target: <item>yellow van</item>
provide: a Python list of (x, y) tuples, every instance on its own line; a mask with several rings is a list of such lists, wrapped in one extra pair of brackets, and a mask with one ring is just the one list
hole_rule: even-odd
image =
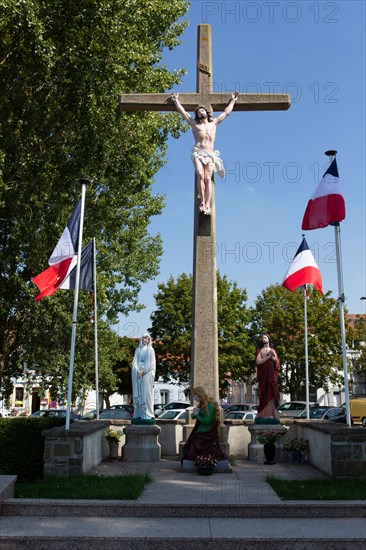
[(350, 413), (355, 424), (362, 424), (366, 427), (366, 398), (357, 398), (355, 399), (350, 399)]

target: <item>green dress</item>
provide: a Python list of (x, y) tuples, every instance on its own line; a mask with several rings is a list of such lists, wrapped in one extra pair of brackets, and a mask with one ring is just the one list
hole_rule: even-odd
[(198, 415), (193, 414), (191, 415), (194, 420), (195, 418), (198, 423), (197, 432), (206, 432), (210, 431), (211, 426), (215, 423), (216, 417), (216, 411), (215, 407), (213, 403), (208, 403), (208, 413), (205, 408), (201, 408)]
[(195, 461), (198, 456), (205, 456), (210, 455), (218, 461), (228, 459), (227, 455), (221, 449), (219, 441), (219, 421), (216, 417), (216, 411), (214, 403), (208, 403), (208, 411), (204, 408), (200, 409), (198, 414), (192, 414), (192, 418), (196, 420), (195, 426), (183, 447), (183, 454), (182, 461), (185, 460)]

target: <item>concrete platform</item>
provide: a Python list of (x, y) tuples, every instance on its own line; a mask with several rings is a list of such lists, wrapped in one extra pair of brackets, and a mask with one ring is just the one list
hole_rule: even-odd
[(193, 542), (195, 550), (228, 549), (268, 549), (268, 544), (274, 549), (288, 550), (323, 548), (329, 550), (364, 549), (366, 536), (366, 501), (290, 501), (282, 502), (266, 482), (267, 473), (285, 479), (327, 478), (324, 474), (306, 464), (294, 465), (281, 463), (269, 466), (243, 461), (234, 465), (232, 474), (218, 473), (206, 477), (191, 473), (179, 472), (180, 463), (175, 459), (164, 459), (157, 463), (102, 463), (93, 471), (98, 475), (122, 475), (127, 473), (146, 472), (154, 479), (137, 501), (86, 501), (6, 499), (3, 503), (0, 519), (0, 550), (11, 550), (40, 548), (46, 545), (58, 550), (90, 550), (144, 549), (175, 550), (185, 549)]

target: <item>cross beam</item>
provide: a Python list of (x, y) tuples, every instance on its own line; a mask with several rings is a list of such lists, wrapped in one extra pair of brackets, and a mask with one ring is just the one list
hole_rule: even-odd
[[(200, 200), (195, 192), (194, 207), (193, 295), (192, 319), (191, 382), (191, 390), (196, 386), (202, 386), (208, 394), (218, 400), (219, 395), (218, 348), (216, 267), (216, 224), (215, 197), (213, 192), (210, 217), (199, 213)], [(213, 93), (212, 66), (212, 42), (210, 25), (203, 24), (198, 26), (197, 53), (197, 78), (196, 93), (179, 93), (179, 99), (186, 111), (194, 111), (198, 105), (204, 105), (207, 110), (223, 111), (230, 100), (230, 93)], [(169, 94), (159, 93), (137, 94), (119, 94), (119, 108), (123, 111), (177, 111)], [(252, 111), (287, 110), (290, 106), (290, 97), (286, 94), (240, 94), (234, 106), (234, 111)], [(197, 181), (194, 188), (197, 189)]]
[[(147, 93), (145, 94), (120, 94), (119, 99), (119, 108), (123, 111), (177, 111), (169, 94), (161, 93)], [(233, 111), (257, 111), (280, 110), (286, 110), (290, 107), (291, 101), (289, 95), (285, 94), (240, 94), (235, 104)], [(229, 99), (229, 93), (179, 93), (179, 100), (187, 111), (194, 111), (198, 105), (210, 105), (213, 111), (224, 111)]]

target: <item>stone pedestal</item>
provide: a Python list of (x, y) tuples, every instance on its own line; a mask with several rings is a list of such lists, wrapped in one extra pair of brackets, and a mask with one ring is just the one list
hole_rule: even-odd
[(126, 437), (126, 442), (122, 449), (122, 461), (131, 462), (158, 462), (161, 457), (161, 447), (158, 441), (158, 437), (161, 431), (160, 427), (153, 425), (131, 425), (125, 427), (123, 431)]
[[(228, 459), (217, 461), (217, 465), (212, 469), (212, 473), (232, 473), (232, 469)], [(190, 460), (184, 459), (181, 463), (180, 472), (186, 472), (190, 473), (194, 472), (198, 472), (198, 468), (195, 462)]]
[[(189, 419), (183, 427), (183, 440), (179, 444), (179, 457), (181, 461), (181, 466), (180, 471), (184, 472), (185, 471), (197, 471), (197, 467), (194, 461), (186, 460), (182, 460), (183, 454), (183, 447), (185, 443), (190, 435), (194, 427), (194, 424), (189, 424), (192, 408), (189, 408)], [(230, 458), (230, 446), (228, 442), (228, 430), (226, 425), (220, 425), (219, 430), (220, 447), (225, 454)], [(231, 473), (232, 469), (228, 459), (226, 459), (218, 462), (217, 466), (214, 468), (214, 472), (225, 473)]]
[(258, 437), (264, 433), (262, 432), (275, 431), (279, 436), (279, 440), (275, 443), (276, 451), (275, 458), (276, 462), (285, 462), (286, 459), (283, 447), (283, 440), (284, 436), (287, 432), (287, 428), (280, 424), (254, 424), (248, 427), (251, 437), (251, 441), (248, 446), (248, 459), (253, 462), (265, 462), (265, 458), (263, 450), (263, 444), (258, 442)]

